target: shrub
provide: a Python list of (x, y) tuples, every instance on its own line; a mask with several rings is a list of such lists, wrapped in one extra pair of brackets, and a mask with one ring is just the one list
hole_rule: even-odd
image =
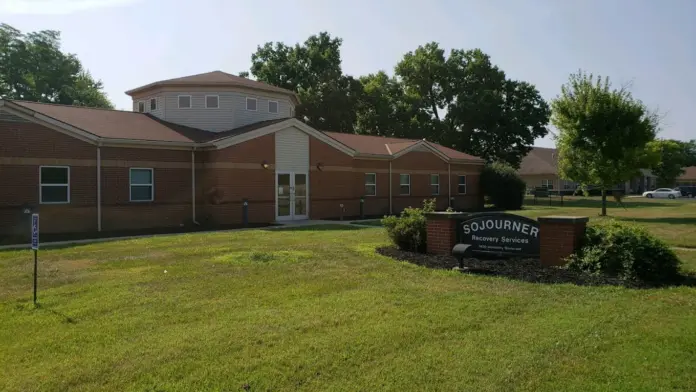
[(512, 167), (501, 163), (494, 163), (484, 168), (481, 175), (481, 188), (484, 194), (496, 208), (510, 210), (518, 210), (522, 208), (526, 188), (526, 184)]
[(662, 241), (652, 235), (641, 227), (615, 222), (611, 222), (588, 227), (585, 236), (583, 246), (580, 251), (570, 257), (568, 267), (596, 274), (600, 273), (615, 277), (627, 282), (634, 281), (638, 282), (663, 283), (675, 282), (679, 276), (680, 261), (674, 251)]
[(387, 216), (382, 219), (382, 225), (385, 227), (390, 238), (399, 249), (424, 253), (426, 249), (426, 219), (424, 214), (427, 212), (433, 212), (435, 208), (435, 199), (424, 200), (422, 208), (407, 208), (403, 210), (399, 216)]

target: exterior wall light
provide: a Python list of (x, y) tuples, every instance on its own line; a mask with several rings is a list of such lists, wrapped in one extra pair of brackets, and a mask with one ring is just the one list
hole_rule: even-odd
[(269, 165), (266, 160), (264, 160), (261, 165), (264, 169), (268, 169), (269, 167)]
[(324, 166), (323, 163), (319, 162), (316, 166), (319, 171), (322, 171)]

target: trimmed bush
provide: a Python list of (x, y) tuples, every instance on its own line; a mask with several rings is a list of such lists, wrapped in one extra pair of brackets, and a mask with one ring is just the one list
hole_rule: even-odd
[(662, 284), (676, 282), (679, 278), (680, 261), (674, 251), (662, 241), (652, 235), (645, 229), (637, 226), (615, 222), (611, 222), (597, 225), (589, 226), (586, 230), (583, 246), (579, 252), (571, 256), (568, 267), (596, 274), (603, 274), (621, 279), (626, 282), (644, 282)]
[(407, 208), (403, 210), (399, 216), (387, 216), (382, 219), (382, 224), (386, 229), (389, 236), (392, 241), (399, 249), (409, 251), (424, 253), (426, 250), (426, 219), (424, 214), (427, 212), (433, 212), (435, 208), (435, 198), (428, 200), (423, 200), (423, 208)]
[(518, 210), (522, 208), (526, 188), (526, 184), (517, 173), (515, 169), (507, 165), (500, 163), (494, 163), (485, 167), (481, 174), (480, 183), (483, 193), (496, 208), (508, 210)]

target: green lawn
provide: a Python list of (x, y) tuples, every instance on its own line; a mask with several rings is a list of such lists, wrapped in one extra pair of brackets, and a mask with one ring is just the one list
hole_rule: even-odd
[[(163, 237), (78, 246), (40, 252), (40, 309), (31, 307), (31, 253), (27, 251), (0, 251), (0, 391), (236, 391), (248, 384), (248, 390), (429, 391), (691, 391), (696, 384), (696, 288), (682, 287), (644, 290), (567, 285), (544, 285), (423, 268), (377, 255), (373, 249), (388, 242), (382, 229), (327, 226), (297, 230), (262, 230)], [(689, 270), (696, 271), (696, 251), (679, 251)]]
[(608, 218), (600, 217), (601, 200), (597, 198), (582, 198), (574, 197), (564, 198), (564, 205), (560, 207), (560, 198), (555, 197), (552, 201), (552, 206), (548, 206), (548, 199), (543, 201), (539, 200), (537, 205), (533, 205), (530, 198), (526, 200), (525, 210), (513, 212), (533, 218), (546, 215), (577, 215), (590, 217), (592, 223), (605, 219), (614, 219), (635, 223), (646, 227), (654, 234), (673, 246), (696, 248), (696, 199), (659, 200), (643, 198), (626, 198), (623, 203), (624, 207), (620, 206), (610, 196), (608, 203)]

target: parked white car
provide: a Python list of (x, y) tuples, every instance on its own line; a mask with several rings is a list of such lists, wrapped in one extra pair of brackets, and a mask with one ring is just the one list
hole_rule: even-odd
[(673, 199), (681, 197), (681, 191), (667, 188), (660, 188), (655, 190), (646, 192), (643, 193), (643, 197), (652, 198), (666, 198)]

